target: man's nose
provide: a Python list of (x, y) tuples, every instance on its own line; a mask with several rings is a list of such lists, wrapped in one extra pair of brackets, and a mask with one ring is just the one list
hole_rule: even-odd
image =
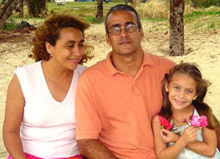
[(125, 28), (125, 27), (121, 27), (121, 33), (120, 34), (124, 36), (128, 35), (127, 34), (127, 32)]

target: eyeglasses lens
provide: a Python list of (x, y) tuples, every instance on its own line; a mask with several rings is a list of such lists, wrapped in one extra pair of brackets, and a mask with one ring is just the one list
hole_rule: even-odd
[(109, 30), (109, 34), (110, 33), (114, 35), (120, 34), (123, 28), (124, 28), (126, 32), (131, 33), (135, 31), (136, 31), (137, 27), (135, 24), (130, 24), (132, 23), (125, 25), (124, 27), (118, 26), (114, 26)]

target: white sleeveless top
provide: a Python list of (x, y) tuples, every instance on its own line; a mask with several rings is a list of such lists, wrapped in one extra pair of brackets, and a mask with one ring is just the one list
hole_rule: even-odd
[(78, 79), (80, 75), (86, 68), (85, 66), (78, 65), (74, 72), (73, 78), (68, 92), (64, 100), (61, 102), (56, 101), (51, 94), (46, 83), (42, 69), (41, 61), (16, 69), (14, 72), (17, 76), (20, 83), (21, 87), (25, 100), (23, 119), (20, 130), (20, 134), (23, 146), (23, 151), (27, 153), (38, 157), (45, 158), (69, 157), (79, 154), (75, 137), (75, 90)]
[[(187, 148), (184, 148), (181, 152), (177, 157), (177, 159), (220, 159), (220, 153), (218, 149), (217, 147), (216, 149), (216, 155), (215, 153), (214, 157), (206, 157), (199, 154)], [(176, 131), (180, 133), (182, 135), (184, 131), (188, 126), (186, 123), (185, 125), (184, 125), (180, 127), (178, 127), (174, 125), (173, 130), (176, 129)], [(198, 130), (197, 133), (197, 140), (199, 141), (203, 141), (202, 130)], [(194, 114), (192, 115), (196, 115), (199, 116), (199, 115), (196, 109), (194, 109)], [(169, 143), (168, 142), (168, 146), (170, 146), (174, 144), (173, 142)], [(173, 124), (173, 122), (171, 119), (171, 124)], [(191, 125), (190, 122), (187, 124)]]

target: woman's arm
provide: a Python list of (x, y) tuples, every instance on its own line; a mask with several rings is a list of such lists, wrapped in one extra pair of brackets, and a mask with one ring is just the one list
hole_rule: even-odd
[(16, 75), (15, 75), (11, 81), (8, 88), (7, 98), (6, 103), (6, 107), (4, 123), (3, 128), (3, 139), (7, 150), (13, 158), (14, 159), (25, 159), (25, 157), (24, 153), (22, 149), (22, 145), (19, 133), (20, 131), (20, 127), (23, 116), (24, 102), (24, 97), (21, 89), (20, 84)]
[(194, 142), (187, 145), (187, 149), (188, 148), (195, 152), (204, 156), (211, 157), (213, 157), (215, 155), (217, 146), (217, 139), (216, 135), (215, 130), (209, 129), (205, 127), (205, 128), (202, 129), (203, 135), (203, 140), (204, 140), (203, 142), (197, 141)]
[(166, 141), (170, 140), (168, 136), (166, 136), (170, 133), (166, 133), (166, 135), (162, 132), (161, 131), (161, 126), (159, 121), (158, 116), (155, 116), (152, 121), (152, 124), (154, 135), (155, 146), (156, 152), (158, 159), (168, 159), (166, 158), (172, 159), (176, 159), (176, 158), (179, 154), (185, 147), (187, 144), (196, 140), (197, 134), (196, 135), (197, 130), (196, 128), (190, 127), (185, 130), (182, 136), (178, 137), (177, 136), (177, 141), (172, 146), (168, 147), (166, 143)]

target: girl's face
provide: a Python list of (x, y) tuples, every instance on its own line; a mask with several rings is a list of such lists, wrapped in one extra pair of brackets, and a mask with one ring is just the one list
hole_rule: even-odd
[(168, 93), (168, 97), (172, 107), (172, 109), (181, 110), (185, 109), (191, 106), (193, 100), (195, 100), (197, 96), (196, 93), (196, 82), (194, 79), (183, 73), (174, 73), (170, 83), (166, 83), (165, 86), (165, 90), (170, 93)]

